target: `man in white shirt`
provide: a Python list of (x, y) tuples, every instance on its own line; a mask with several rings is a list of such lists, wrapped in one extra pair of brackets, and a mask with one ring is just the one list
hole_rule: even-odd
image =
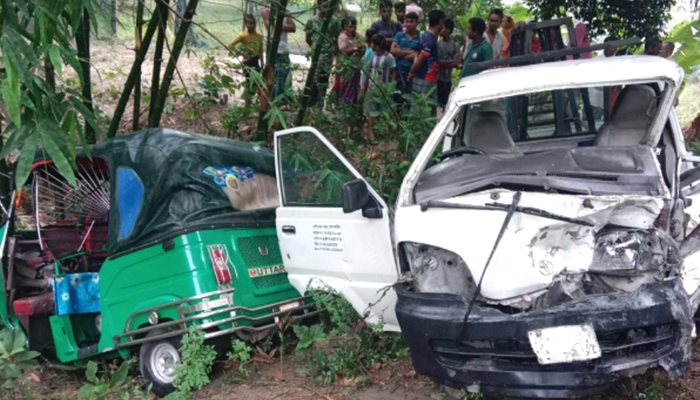
[(419, 19), (418, 20), (419, 25), (424, 19), (424, 14), (423, 10), (418, 4), (418, 0), (410, 0), (408, 5), (406, 7), (406, 14), (410, 13), (412, 12), (417, 14)]
[(502, 51), (504, 40), (504, 36), (499, 30), (502, 24), (504, 14), (502, 10), (498, 8), (491, 9), (488, 19), (488, 24), (484, 36), (492, 46), (493, 50), (493, 60), (497, 60), (501, 58)]

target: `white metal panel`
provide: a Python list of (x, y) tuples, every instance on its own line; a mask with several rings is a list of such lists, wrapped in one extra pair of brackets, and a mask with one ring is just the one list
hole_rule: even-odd
[(635, 82), (668, 81), (679, 87), (685, 74), (678, 64), (660, 57), (646, 56), (625, 56), (619, 57), (586, 59), (541, 63), (531, 65), (505, 68), (496, 68), (462, 79), (452, 95), (452, 103), (473, 103), (491, 98), (563, 88), (617, 85)]
[[(284, 206), (282, 179), (278, 179), (278, 188), (282, 205), (277, 210), (276, 223), (281, 252), (290, 281), (295, 288), (304, 294), (309, 287), (323, 289), (329, 287), (345, 297), (360, 315), (368, 314), (368, 323), (384, 322), (384, 330), (400, 331), (395, 313), (396, 294), (391, 286), (398, 278), (390, 232), (390, 213), (386, 204), (376, 192), (368, 185), (370, 193), (381, 204), (383, 215), (380, 219), (365, 218), (361, 211), (345, 214), (341, 207)], [(342, 155), (315, 128), (301, 127), (275, 133), (276, 144), (281, 136), (302, 133), (311, 133), (319, 140), (358, 178), (363, 178)], [(340, 244), (331, 251), (318, 246), (318, 239), (331, 235)], [(281, 176), (278, 147), (275, 152), (278, 176)], [(295, 233), (285, 232), (282, 228), (287, 226), (294, 227)]]

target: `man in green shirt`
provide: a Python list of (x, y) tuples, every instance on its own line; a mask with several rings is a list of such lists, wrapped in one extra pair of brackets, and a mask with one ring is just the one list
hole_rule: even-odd
[(489, 61), (493, 59), (493, 49), (483, 35), (485, 31), (486, 27), (485, 21), (480, 18), (472, 18), (469, 23), (467, 35), (470, 40), (466, 53), (461, 76), (462, 78), (480, 73), (484, 69), (470, 69), (468, 65), (480, 62)]
[(310, 107), (319, 102), (323, 105), (323, 100), (326, 94), (334, 59), (337, 52), (337, 40), (341, 30), (340, 23), (336, 18), (332, 18), (326, 35), (322, 36), (321, 31), (326, 12), (333, 12), (333, 10), (328, 10), (328, 0), (317, 0), (318, 13), (316, 17), (309, 19), (305, 27), (306, 41), (312, 52), (316, 43), (321, 43), (321, 53), (318, 62), (318, 67), (311, 86), (310, 101)]

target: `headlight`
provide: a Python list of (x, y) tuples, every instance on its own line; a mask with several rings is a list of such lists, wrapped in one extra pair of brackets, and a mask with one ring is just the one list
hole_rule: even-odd
[(419, 292), (430, 293), (446, 293), (462, 295), (471, 298), (476, 289), (476, 284), (466, 264), (460, 256), (448, 250), (429, 245), (411, 242), (404, 242), (400, 245), (403, 261), (412, 274), (416, 288)]
[(656, 231), (626, 230), (603, 230), (596, 236), (595, 249), (593, 261), (589, 271), (604, 274), (630, 276), (634, 276), (651, 271), (663, 271), (667, 265), (667, 257), (669, 248)]

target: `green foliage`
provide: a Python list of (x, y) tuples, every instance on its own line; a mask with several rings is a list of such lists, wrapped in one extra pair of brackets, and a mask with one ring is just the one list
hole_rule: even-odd
[(690, 22), (684, 22), (676, 26), (669, 34), (665, 41), (671, 42), (677, 44), (677, 51), (674, 55), (674, 60), (685, 70), (686, 74), (692, 73), (692, 68), (700, 64), (700, 20)]
[(239, 363), (238, 370), (243, 376), (248, 376), (250, 372), (245, 365), (251, 358), (252, 353), (253, 349), (245, 342), (238, 339), (232, 339), (232, 350), (228, 354), (228, 359), (235, 362)]
[(19, 329), (11, 330), (4, 329), (0, 331), (0, 393), (11, 393), (23, 386), (26, 380), (23, 376), (24, 371), (36, 369), (38, 366), (37, 358), (39, 357), (39, 353), (35, 351), (28, 351), (25, 347), (26, 337)]
[(216, 356), (216, 352), (212, 346), (204, 344), (204, 332), (196, 327), (190, 327), (189, 333), (183, 336), (180, 351), (182, 359), (182, 363), (176, 367), (176, 376), (174, 384), (181, 396), (187, 398), (191, 396), (192, 391), (200, 389), (210, 382), (209, 375), (214, 360)]
[[(379, 104), (379, 110), (374, 112), (376, 122), (375, 129), (375, 139), (371, 141), (364, 138), (361, 131), (367, 126), (361, 106), (336, 101), (330, 95), (328, 101), (333, 108), (333, 113), (329, 114), (319, 107), (310, 109), (308, 125), (314, 126), (352, 163), (374, 188), (381, 195), (391, 203), (396, 199), (401, 184), (411, 162), (416, 156), (435, 125), (436, 120), (431, 111), (437, 105), (436, 101), (427, 94), (412, 93), (403, 95), (404, 104), (400, 105), (395, 102), (397, 94), (395, 83), (389, 83), (368, 92), (365, 100)], [(283, 148), (283, 160), (289, 163), (294, 171), (304, 171), (317, 190), (309, 193), (313, 198), (305, 198), (306, 203), (329, 204), (337, 204), (340, 194), (340, 187), (354, 177), (342, 173), (346, 168), (335, 164), (336, 157), (328, 154), (328, 150), (318, 141), (301, 140), (297, 143), (287, 143), (287, 148)], [(314, 171), (313, 175), (307, 171)]]
[(131, 399), (146, 399), (150, 398), (150, 385), (145, 393), (138, 387), (128, 375), (130, 370), (134, 366), (135, 361), (130, 359), (123, 362), (118, 368), (104, 371), (103, 375), (98, 377), (98, 364), (94, 361), (89, 361), (86, 370), (86, 378), (88, 382), (81, 387), (78, 394), (79, 399), (99, 400), (108, 398)]
[(675, 4), (675, 0), (646, 0), (643, 7), (635, 7), (627, 0), (525, 0), (525, 4), (533, 9), (533, 13), (536, 18), (543, 20), (566, 16), (570, 13), (580, 20), (587, 22), (592, 36), (601, 35), (614, 35), (621, 38), (632, 37), (636, 36), (642, 38), (652, 36), (658, 36), (666, 23), (670, 20), (670, 9)]
[(504, 14), (507, 16), (511, 16), (515, 22), (522, 20), (528, 21), (532, 17), (532, 13), (530, 9), (521, 2), (518, 1), (513, 4), (504, 7)]
[(314, 343), (322, 343), (326, 342), (329, 338), (329, 336), (325, 334), (323, 325), (319, 324), (310, 327), (301, 325), (294, 325), (294, 332), (299, 340), (296, 348), (301, 350), (310, 348)]
[(238, 125), (242, 122), (248, 121), (251, 113), (251, 107), (247, 106), (234, 106), (228, 109), (228, 113), (221, 117), (221, 122), (222, 126), (227, 132), (227, 136), (230, 138), (234, 138), (239, 129)]
[[(79, 115), (100, 134), (101, 129), (94, 117), (84, 105), (82, 95), (61, 81), (64, 63), (70, 65), (82, 79), (83, 73), (74, 47), (74, 39), (84, 8), (93, 21), (98, 0), (4, 0), (0, 13), (0, 50), (3, 54), (4, 68), (0, 74), (0, 96), (5, 104), (12, 123), (7, 125), (3, 134), (10, 137), (0, 153), (0, 159), (22, 146), (16, 173), (17, 188), (25, 184), (36, 149), (43, 149), (56, 163), (60, 171), (72, 185), (76, 182), (73, 170), (76, 166), (74, 156), (70, 150), (79, 137), (84, 142), (84, 130), (81, 124), (63, 123), (67, 119)], [(58, 73), (59, 84), (55, 90), (46, 80), (32, 71), (43, 68), (42, 60), (53, 65)]]
[(667, 378), (660, 378), (651, 374), (649, 381), (648, 381), (640, 392), (636, 394), (635, 398), (642, 400), (664, 400), (664, 389), (668, 382)]
[(408, 347), (400, 334), (382, 332), (382, 325), (368, 325), (344, 298), (326, 286), (322, 291), (311, 291), (317, 307), (327, 310), (321, 324), (310, 326), (295, 326), (294, 331), (298, 339), (295, 353), (306, 366), (308, 373), (316, 378), (316, 383), (328, 385), (340, 379), (353, 379), (363, 381), (371, 369), (375, 369), (398, 358), (408, 356)]

